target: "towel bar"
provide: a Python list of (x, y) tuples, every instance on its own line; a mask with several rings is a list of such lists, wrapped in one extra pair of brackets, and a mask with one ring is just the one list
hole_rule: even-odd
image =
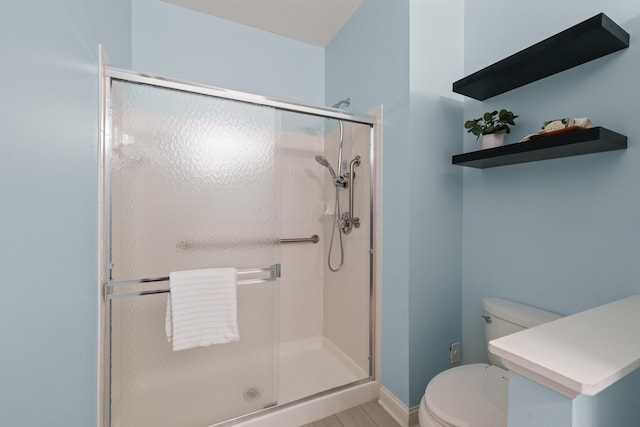
[[(134, 296), (149, 295), (165, 293), (169, 293), (171, 291), (167, 288), (147, 290), (117, 294), (115, 292), (115, 288), (130, 285), (149, 283), (164, 282), (169, 281), (169, 277), (160, 277), (156, 278), (147, 278), (127, 280), (109, 281), (105, 281), (104, 290), (105, 299), (121, 298)], [(269, 277), (265, 278), (252, 278), (237, 281), (237, 286), (263, 283), (265, 282), (274, 281), (281, 276), (281, 264), (275, 264), (269, 267), (249, 269), (242, 269), (237, 271), (237, 276), (241, 276), (254, 275), (266, 272), (270, 273)]]

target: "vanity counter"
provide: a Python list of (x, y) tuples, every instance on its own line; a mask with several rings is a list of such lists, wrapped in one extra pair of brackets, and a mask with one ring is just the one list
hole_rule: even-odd
[(489, 351), (502, 359), (508, 369), (539, 383), (572, 399), (583, 394), (592, 397), (633, 371), (640, 366), (640, 294), (556, 320), (542, 325), (493, 340), (489, 344)]

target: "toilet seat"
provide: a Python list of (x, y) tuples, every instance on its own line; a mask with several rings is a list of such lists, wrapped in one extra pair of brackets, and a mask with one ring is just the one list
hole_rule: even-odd
[(427, 412), (438, 423), (444, 426), (457, 427), (507, 427), (507, 382), (508, 372), (498, 367), (486, 364), (471, 364), (452, 368), (439, 374), (430, 381), (426, 388), (422, 404), (421, 412)]

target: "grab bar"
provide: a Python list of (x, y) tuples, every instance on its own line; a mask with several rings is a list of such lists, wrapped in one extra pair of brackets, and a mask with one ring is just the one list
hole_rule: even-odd
[(280, 239), (280, 243), (282, 244), (291, 243), (304, 243), (309, 242), (315, 244), (319, 242), (319, 235), (315, 234), (308, 238), (292, 238)]
[(360, 220), (359, 217), (355, 217), (353, 211), (354, 201), (355, 175), (354, 166), (360, 166), (361, 158), (358, 154), (349, 164), (349, 176), (351, 181), (349, 187), (349, 208), (348, 212), (349, 218), (354, 227), (359, 228), (360, 224)]
[(196, 249), (203, 249), (216, 248), (222, 245), (230, 247), (237, 247), (247, 245), (270, 245), (278, 243), (282, 244), (295, 243), (318, 243), (320, 239), (318, 235), (315, 234), (307, 238), (289, 238), (274, 240), (265, 239), (260, 241), (252, 240), (230, 242), (202, 241), (181, 241), (176, 244), (176, 248), (185, 251)]
[[(152, 283), (169, 281), (169, 277), (159, 277), (157, 278), (147, 278), (115, 281), (111, 280), (106, 282), (104, 287), (105, 299), (110, 299), (145, 295), (149, 295), (165, 293), (169, 293), (171, 289), (165, 288), (146, 290), (124, 293), (119, 294), (115, 293), (117, 288), (129, 285)], [(237, 270), (237, 276), (241, 276), (254, 275), (266, 272), (270, 273), (268, 278), (258, 278), (239, 280), (236, 282), (237, 286), (263, 283), (265, 282), (274, 281), (281, 276), (281, 264), (275, 264), (269, 267)]]

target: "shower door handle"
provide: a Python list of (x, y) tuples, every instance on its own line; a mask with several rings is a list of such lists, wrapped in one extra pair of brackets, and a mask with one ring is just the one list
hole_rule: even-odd
[(349, 176), (350, 180), (349, 191), (349, 218), (354, 227), (359, 228), (360, 224), (360, 219), (354, 215), (354, 202), (355, 174), (354, 167), (360, 166), (361, 160), (360, 156), (358, 154), (349, 164)]

